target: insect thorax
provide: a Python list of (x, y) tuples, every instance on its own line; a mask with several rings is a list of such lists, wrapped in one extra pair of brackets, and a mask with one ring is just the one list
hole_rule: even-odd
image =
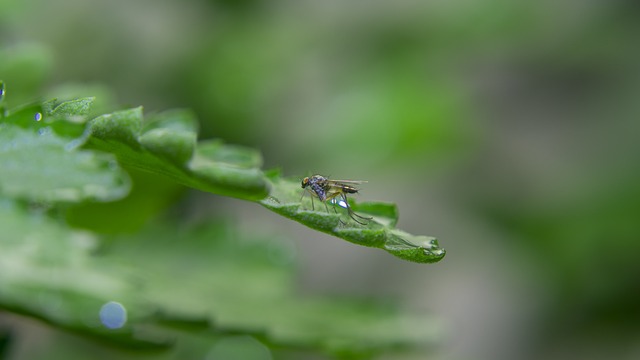
[(310, 183), (309, 185), (314, 193), (316, 194), (321, 201), (326, 201), (326, 192), (324, 188), (320, 185), (316, 183)]

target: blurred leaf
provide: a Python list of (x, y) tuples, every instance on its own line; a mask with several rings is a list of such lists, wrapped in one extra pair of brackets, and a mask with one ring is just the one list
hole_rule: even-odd
[(235, 145), (226, 145), (219, 140), (200, 141), (199, 153), (203, 156), (212, 160), (227, 163), (234, 163), (241, 167), (245, 167), (249, 168), (254, 167), (260, 167), (262, 164), (262, 159), (260, 153), (255, 151), (252, 149)]
[(88, 97), (60, 102), (56, 100), (51, 100), (43, 103), (43, 107), (46, 115), (43, 120), (39, 122), (41, 126), (50, 126), (55, 133), (61, 136), (78, 139), (73, 142), (73, 146), (80, 146), (84, 139), (83, 135), (85, 131), (86, 123), (88, 121), (95, 99), (94, 97)]
[[(291, 249), (286, 244), (267, 237), (251, 238), (220, 224), (210, 224), (205, 226), (187, 228), (170, 225), (157, 227), (134, 239), (118, 239), (105, 249), (104, 255), (114, 263), (137, 264), (146, 277), (144, 296), (162, 309), (164, 317), (176, 326), (189, 323), (194, 324), (196, 319), (203, 319), (199, 323), (216, 331), (234, 331), (251, 335), (273, 346), (280, 347), (284, 346), (333, 354), (366, 355), (429, 344), (436, 334), (432, 320), (423, 314), (406, 314), (391, 306), (362, 301), (318, 298), (301, 298), (293, 288)], [(145, 253), (144, 259), (140, 258), (140, 253)]]
[(146, 348), (164, 347), (163, 340), (137, 338), (131, 325), (117, 331), (112, 331), (100, 325), (99, 313), (102, 305), (116, 298), (128, 305), (129, 317), (133, 322), (145, 320), (152, 308), (134, 300), (137, 286), (131, 274), (90, 256), (96, 245), (96, 239), (88, 233), (75, 232), (38, 214), (30, 214), (3, 201), (0, 205), (0, 271), (0, 308), (37, 318), (63, 329), (93, 337), (98, 337), (127, 347)]
[(265, 207), (281, 215), (301, 223), (313, 229), (327, 233), (359, 245), (380, 248), (402, 259), (420, 263), (432, 263), (440, 261), (446, 254), (445, 250), (439, 246), (436, 238), (424, 236), (415, 236), (394, 228), (397, 221), (397, 211), (394, 204), (378, 203), (373, 202), (358, 204), (354, 202), (350, 202), (351, 209), (373, 219), (365, 225), (358, 224), (346, 214), (344, 209), (338, 205), (326, 204), (336, 212), (327, 212), (322, 205), (317, 205), (317, 210), (313, 211), (310, 196), (301, 197), (302, 191), (299, 180), (295, 179), (285, 179), (275, 175), (271, 177), (272, 183), (272, 191), (270, 196), (260, 202)]
[(86, 98), (81, 98), (63, 102), (53, 107), (49, 113), (51, 116), (58, 117), (63, 117), (68, 119), (72, 119), (79, 118), (81, 119), (89, 113), (95, 99), (94, 97), (88, 97)]
[(130, 176), (132, 186), (128, 196), (120, 200), (108, 202), (91, 202), (74, 204), (67, 209), (66, 220), (71, 226), (90, 230), (105, 234), (130, 233), (140, 230), (153, 217), (177, 201), (184, 192), (186, 188), (167, 178), (134, 169), (126, 169)]
[(20, 106), (7, 112), (4, 122), (34, 131), (36, 130), (40, 133), (53, 131), (56, 135), (60, 135), (70, 141), (69, 148), (79, 146), (85, 139), (79, 138), (83, 135), (90, 110), (94, 102), (95, 98), (90, 97), (60, 102), (55, 99), (42, 102), (35, 102)]
[(63, 100), (76, 99), (80, 99), (86, 97), (89, 93), (93, 98), (88, 118), (92, 118), (96, 116), (117, 110), (118, 109), (115, 93), (104, 85), (96, 84), (84, 84), (66, 83), (55, 86), (47, 91), (45, 98), (54, 98)]
[[(268, 192), (268, 184), (261, 172), (253, 163), (249, 164), (245, 161), (235, 162), (236, 158), (245, 159), (246, 153), (254, 150), (222, 146), (214, 150), (207, 144), (203, 149), (197, 144), (196, 121), (190, 113), (185, 111), (174, 111), (154, 116), (144, 122), (141, 107), (100, 116), (89, 123), (89, 136), (87, 147), (114, 153), (122, 165), (166, 176), (182, 184), (201, 190), (218, 194), (250, 200), (256, 200), (264, 198)], [(224, 161), (220, 161), (218, 155), (224, 153)], [(232, 156), (233, 152), (239, 155)]]
[(271, 354), (262, 344), (251, 337), (247, 336), (236, 336), (222, 339), (216, 343), (209, 353), (207, 354), (209, 358), (214, 359), (239, 360), (251, 359), (252, 360), (271, 360), (272, 358)]
[[(290, 245), (262, 235), (258, 238), (247, 237), (220, 223), (186, 228), (166, 222), (134, 236), (114, 238), (97, 252), (98, 239), (89, 233), (73, 231), (37, 213), (28, 213), (4, 201), (0, 206), (0, 294), (0, 308), (37, 318), (59, 328), (126, 348), (151, 349), (174, 345), (180, 350), (181, 342), (194, 343), (188, 338), (207, 337), (209, 343), (228, 333), (250, 335), (275, 348), (292, 348), (310, 352), (320, 352), (352, 358), (368, 357), (378, 353), (412, 349), (431, 344), (437, 334), (432, 320), (427, 315), (403, 313), (393, 306), (364, 301), (321, 298), (301, 298), (295, 291), (292, 269), (294, 260)], [(123, 328), (108, 330), (99, 316), (102, 305), (116, 300), (128, 314)], [(180, 351), (167, 358), (179, 358)], [(198, 351), (208, 352), (208, 346)]]
[(43, 114), (44, 108), (43, 104), (39, 103), (31, 103), (3, 112), (0, 116), (0, 121), (25, 128), (35, 127), (36, 128), (40, 128), (42, 123), (38, 122), (39, 117)]
[(0, 191), (6, 196), (45, 202), (78, 202), (86, 199), (105, 200), (120, 198), (128, 192), (129, 188), (128, 178), (118, 169), (114, 158), (107, 154), (100, 154), (90, 151), (77, 151), (68, 149), (70, 143), (43, 128), (38, 133), (5, 123), (0, 125), (0, 167), (2, 171), (0, 178)]

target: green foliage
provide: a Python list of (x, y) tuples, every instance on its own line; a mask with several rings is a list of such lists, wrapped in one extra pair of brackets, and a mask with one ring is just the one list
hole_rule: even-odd
[[(600, 352), (611, 358), (633, 358), (640, 315), (638, 284), (640, 223), (638, 115), (638, 7), (633, 1), (565, 2), (513, 2), (489, 0), (441, 5), (433, 2), (380, 2), (364, 7), (359, 2), (275, 2), (252, 0), (167, 1), (150, 7), (140, 2), (105, 2), (0, 0), (0, 78), (8, 84), (6, 100), (0, 97), (0, 116), (24, 114), (25, 123), (1, 128), (34, 140), (44, 136), (69, 146), (65, 150), (33, 149), (54, 159), (89, 154), (109, 169), (68, 164), (76, 182), (54, 173), (50, 183), (3, 172), (6, 162), (0, 163), (0, 180), (10, 180), (16, 192), (8, 193), (0, 183), (0, 204), (31, 226), (38, 227), (40, 218), (72, 235), (81, 230), (96, 242), (92, 250), (71, 255), (90, 265), (118, 252), (122, 263), (110, 268), (124, 280), (120, 265), (133, 275), (135, 290), (146, 291), (147, 249), (140, 248), (133, 264), (121, 254), (149, 233), (146, 226), (184, 226), (185, 222), (237, 211), (239, 202), (194, 191), (182, 178), (157, 175), (165, 166), (190, 179), (189, 151), (167, 155), (163, 146), (128, 151), (141, 166), (125, 165), (116, 153), (95, 149), (85, 130), (91, 118), (123, 108), (113, 104), (145, 104), (143, 124), (159, 110), (183, 105), (199, 114), (199, 139), (218, 138), (259, 149), (288, 176), (310, 172), (372, 181), (356, 199), (416, 202), (411, 212), (402, 205), (403, 227), (437, 232), (431, 226), (448, 227), (463, 241), (446, 241), (457, 260), (432, 267), (404, 263), (378, 251), (340, 244), (369, 257), (362, 262), (343, 257), (312, 259), (338, 272), (347, 264), (357, 292), (369, 286), (427, 306), (430, 299), (456, 298), (443, 316), (453, 329), (443, 351), (458, 358), (481, 358), (488, 348), (494, 358), (547, 358), (556, 354), (584, 358)], [(395, 207), (383, 204), (367, 210), (368, 203), (351, 203), (362, 216), (375, 216), (375, 224), (353, 224), (343, 208), (328, 208), (316, 201), (313, 212), (308, 196), (300, 202), (299, 180), (267, 175), (270, 198), (256, 200), (334, 235), (347, 234), (351, 242), (383, 248), (395, 230)], [(16, 319), (0, 309), (0, 359), (116, 359), (141, 357), (101, 346), (51, 325), (33, 332), (29, 319)], [(246, 327), (238, 326), (238, 336), (221, 334), (213, 350), (202, 355), (213, 343), (208, 322), (199, 317), (177, 319), (168, 315), (164, 322), (176, 325), (170, 337), (177, 340), (163, 358), (238, 358), (238, 347), (256, 349), (257, 359), (272, 357)], [(95, 96), (88, 115), (56, 122), (46, 113), (61, 102), (32, 104), (45, 118), (36, 123), (27, 105), (40, 97), (67, 99)], [(6, 239), (30, 244), (18, 251), (0, 250), (0, 266), (32, 249), (54, 252), (58, 234), (50, 247), (37, 245), (26, 226), (11, 229)], [(210, 235), (220, 239), (233, 234), (223, 228), (269, 229), (262, 219), (243, 214), (235, 226), (225, 223)], [(454, 314), (473, 314), (482, 325), (456, 332)], [(306, 284), (306, 292), (346, 285), (340, 276)], [(234, 164), (237, 147), (216, 143), (211, 152)], [(83, 191), (98, 186), (108, 191), (111, 179), (129, 195), (114, 193), (101, 197)], [(201, 245), (186, 228), (176, 248)], [(40, 297), (53, 300), (47, 309), (64, 308), (53, 291)], [(75, 201), (56, 194), (56, 187), (74, 189)], [(156, 293), (164, 295), (197, 287), (182, 285)], [(332, 249), (329, 245), (300, 240), (292, 244)], [(384, 196), (364, 195), (384, 190), (383, 184), (394, 184)], [(255, 240), (255, 234), (243, 233), (233, 240)], [(212, 154), (196, 141), (195, 148), (207, 158)], [(25, 164), (37, 171), (35, 160), (24, 156)], [(376, 257), (393, 265), (382, 271)], [(260, 216), (261, 205), (244, 203)], [(247, 165), (257, 158), (246, 153), (242, 162)], [(281, 345), (292, 353), (298, 344)], [(41, 169), (57, 171), (48, 161)], [(39, 180), (50, 174), (32, 173)]]
[[(294, 266), (291, 245), (265, 236), (239, 233), (221, 221), (212, 224), (187, 226), (171, 219), (144, 225), (183, 191), (182, 185), (209, 192), (258, 202), (269, 209), (310, 227), (361, 245), (380, 248), (408, 261), (436, 262), (445, 255), (433, 238), (412, 236), (396, 229), (397, 213), (396, 205), (381, 203), (350, 203), (354, 210), (373, 218), (366, 226), (353, 223), (345, 214), (308, 210), (309, 198), (300, 201), (300, 182), (261, 172), (261, 155), (254, 150), (217, 141), (197, 141), (196, 121), (189, 111), (176, 110), (144, 117), (140, 107), (92, 117), (93, 97), (65, 101), (51, 100), (1, 112), (0, 125), (0, 250), (0, 308), (42, 320), (62, 330), (102, 340), (109, 346), (146, 350), (174, 349), (165, 353), (168, 358), (181, 358), (180, 346), (174, 342), (196, 343), (203, 338), (223, 342), (235, 333), (249, 335), (274, 349), (320, 352), (346, 358), (364, 358), (386, 351), (412, 348), (433, 341), (434, 331), (425, 315), (406, 314), (387, 304), (330, 298), (302, 298), (294, 292), (292, 270)], [(107, 329), (99, 320), (100, 307), (115, 301), (126, 310), (127, 322), (118, 330)], [(196, 346), (202, 357), (210, 349)], [(46, 356), (34, 350), (33, 358)]]
[[(6, 196), (44, 202), (59, 202), (64, 201), (75, 202), (86, 199), (105, 200), (115, 199), (124, 196), (128, 191), (128, 180), (125, 174), (117, 169), (117, 163), (112, 155), (83, 150), (79, 151), (70, 150), (77, 142), (58, 135), (55, 131), (66, 132), (69, 122), (61, 121), (74, 105), (79, 117), (88, 103), (84, 101), (64, 103), (52, 109), (47, 113), (52, 117), (44, 121), (40, 105), (29, 106), (8, 114), (0, 125), (0, 166), (2, 173), (0, 180), (0, 188)], [(28, 122), (36, 125), (28, 129)], [(43, 126), (38, 122), (43, 122), (50, 126)]]
[(101, 326), (96, 315), (102, 305), (111, 299), (120, 299), (131, 307), (135, 323), (148, 316), (151, 309), (133, 295), (137, 292), (131, 274), (120, 267), (112, 266), (106, 259), (90, 256), (98, 245), (97, 239), (89, 233), (74, 231), (38, 213), (30, 213), (4, 200), (0, 207), (0, 225), (3, 230), (0, 235), (0, 250), (2, 254), (0, 265), (0, 307), (8, 310), (38, 318), (57, 327), (110, 341), (120, 345), (145, 348), (163, 346), (162, 341), (134, 339), (131, 327), (114, 333)]
[[(354, 351), (365, 353), (398, 347), (411, 346), (417, 340), (428, 341), (434, 330), (423, 326), (426, 317), (401, 315), (392, 307), (358, 301), (317, 298), (300, 298), (293, 290), (293, 279), (291, 275), (292, 260), (290, 248), (284, 243), (263, 236), (251, 240), (227, 227), (216, 224), (190, 228), (160, 227), (138, 236), (134, 246), (128, 241), (119, 241), (106, 250), (106, 256), (116, 262), (133, 263), (144, 253), (149, 259), (144, 263), (147, 274), (146, 297), (159, 305), (163, 312), (174, 321), (201, 319), (219, 332), (240, 328), (270, 344), (281, 346), (291, 344), (310, 349), (318, 348), (329, 353), (340, 353)], [(189, 246), (181, 245), (182, 239), (189, 239)], [(395, 334), (385, 334), (388, 329), (395, 329)], [(395, 325), (399, 321), (407, 325), (400, 328)], [(168, 293), (166, 289), (183, 289)]]
[(259, 200), (268, 194), (268, 186), (259, 168), (259, 157), (251, 150), (238, 147), (226, 147), (217, 142), (207, 142), (197, 143), (196, 121), (187, 111), (175, 111), (150, 117), (143, 121), (142, 108), (135, 108), (101, 116), (91, 121), (88, 128), (89, 136), (86, 147), (110, 152), (116, 155), (123, 166), (135, 168), (169, 177), (182, 184), (201, 190), (249, 200)]
[[(393, 228), (398, 219), (394, 204), (370, 203), (352, 206), (357, 211), (362, 211), (374, 218), (366, 227), (357, 226), (352, 222), (343, 223), (338, 214), (323, 213), (320, 209), (313, 211), (301, 209), (300, 196), (301, 190), (298, 181), (282, 179), (274, 173), (269, 181), (258, 168), (261, 164), (260, 154), (250, 149), (236, 146), (224, 146), (215, 140), (196, 143), (195, 121), (187, 112), (177, 111), (157, 115), (144, 122), (141, 109), (137, 108), (98, 117), (90, 123), (87, 147), (114, 153), (124, 167), (131, 167), (167, 176), (181, 183), (204, 191), (251, 200), (259, 200), (262, 205), (275, 212), (317, 230), (323, 231), (360, 245), (381, 248), (403, 259), (423, 263), (438, 262), (446, 253), (438, 244), (435, 238), (413, 236)], [(266, 197), (269, 187), (270, 195)]]
[[(273, 346), (287, 346), (336, 354), (353, 352), (361, 355), (399, 347), (404, 348), (432, 338), (434, 329), (423, 326), (428, 317), (403, 315), (391, 307), (373, 303), (319, 298), (302, 299), (293, 292), (291, 273), (292, 259), (289, 247), (268, 238), (249, 239), (220, 224), (184, 228), (175, 224), (159, 226), (130, 237), (114, 238), (95, 255), (99, 242), (97, 238), (85, 232), (78, 232), (36, 213), (31, 213), (6, 203), (0, 209), (0, 224), (3, 229), (0, 239), (3, 260), (0, 264), (0, 307), (38, 318), (63, 329), (102, 339), (116, 345), (141, 349), (157, 349), (168, 346), (185, 327), (205, 333), (212, 339), (239, 331), (252, 335)], [(115, 299), (127, 309), (128, 321), (125, 327), (115, 332), (100, 326), (97, 315), (101, 306)]]
[[(437, 262), (446, 254), (434, 238), (411, 235), (393, 228), (397, 222), (396, 205), (380, 203), (352, 204), (353, 209), (374, 218), (367, 226), (361, 226), (352, 221), (343, 221), (341, 215), (308, 210), (300, 202), (301, 191), (297, 180), (284, 179), (274, 173), (269, 181), (259, 169), (262, 157), (255, 151), (244, 147), (225, 145), (218, 141), (197, 141), (196, 121), (188, 111), (170, 111), (143, 119), (141, 107), (100, 116), (90, 121), (87, 128), (87, 135), (80, 139), (65, 140), (57, 135), (68, 136), (81, 133), (94, 98), (83, 98), (58, 104), (49, 101), (43, 104), (45, 115), (36, 126), (40, 134), (31, 133), (16, 126), (29, 127), (36, 117), (41, 116), (39, 105), (33, 105), (9, 114), (5, 120), (5, 129), (0, 135), (7, 139), (2, 152), (7, 174), (2, 180), (4, 192), (17, 195), (23, 194), (42, 201), (78, 200), (92, 197), (105, 200), (121, 197), (126, 191), (126, 178), (121, 174), (112, 174), (105, 165), (112, 157), (105, 157), (102, 162), (92, 161), (92, 157), (101, 157), (86, 150), (68, 153), (64, 147), (77, 146), (84, 140), (83, 148), (107, 152), (115, 155), (122, 166), (165, 176), (185, 185), (205, 191), (250, 200), (257, 200), (268, 209), (299, 222), (311, 228), (328, 233), (360, 245), (381, 248), (403, 259), (423, 263)], [(41, 166), (47, 171), (46, 164), (51, 167), (48, 171), (55, 175), (46, 179), (28, 175), (37, 171), (32, 168)], [(30, 147), (40, 149), (41, 153), (31, 151)], [(109, 186), (110, 182), (116, 183), (120, 186)], [(102, 173), (88, 174), (89, 170)], [(95, 166), (90, 170), (83, 167)]]
[[(225, 145), (219, 141), (197, 141), (197, 122), (189, 111), (170, 111), (144, 118), (140, 107), (99, 116), (88, 123), (86, 132), (82, 131), (93, 98), (83, 98), (60, 103), (46, 102), (43, 106), (46, 115), (36, 126), (40, 132), (57, 139), (53, 133), (66, 136), (85, 133), (81, 139), (70, 140), (68, 144), (61, 140), (56, 140), (61, 150), (66, 146), (83, 144), (83, 149), (99, 150), (115, 155), (123, 167), (165, 176), (187, 186), (208, 192), (250, 200), (259, 200), (262, 205), (279, 214), (299, 222), (311, 228), (331, 234), (356, 244), (383, 249), (405, 260), (422, 263), (430, 263), (440, 261), (446, 255), (434, 237), (414, 236), (395, 229), (397, 221), (397, 212), (394, 204), (376, 203), (352, 204), (353, 209), (374, 218), (366, 226), (362, 226), (337, 213), (325, 213), (321, 207), (314, 211), (310, 210), (311, 206), (300, 202), (301, 189), (297, 180), (284, 179), (274, 172), (269, 179), (260, 171), (261, 157), (257, 151), (239, 146)], [(102, 189), (96, 179), (90, 188), (79, 175), (72, 179), (79, 182), (62, 185), (47, 179), (47, 184), (38, 183), (43, 178), (29, 177), (37, 183), (20, 182), (21, 173), (15, 175), (11, 184), (18, 189), (5, 185), (6, 191), (18, 192), (22, 183), (27, 190), (42, 192), (47, 191), (76, 197), (93, 195), (97, 198), (118, 198), (111, 193), (89, 194), (70, 193), (68, 186), (88, 188), (95, 193)], [(39, 110), (38, 104), (9, 114), (5, 123), (29, 127)], [(57, 167), (55, 159), (47, 162), (64, 176), (69, 170), (65, 167)], [(75, 157), (69, 156), (64, 159), (71, 165), (81, 165)], [(35, 134), (26, 140), (44, 147), (44, 141), (34, 142)], [(6, 162), (15, 161), (16, 157), (7, 153)], [(4, 136), (8, 138), (16, 135), (7, 129)], [(113, 188), (121, 195), (123, 186)], [(14, 168), (21, 163), (12, 162)], [(50, 201), (56, 198), (43, 198)], [(98, 168), (107, 168), (101, 164)]]
[(397, 210), (394, 204), (374, 202), (359, 203), (350, 202), (351, 209), (373, 219), (365, 225), (359, 224), (349, 217), (340, 206), (333, 204), (327, 204), (336, 212), (327, 212), (322, 205), (314, 211), (309, 197), (301, 198), (300, 182), (295, 179), (282, 179), (275, 173), (272, 177), (272, 191), (269, 197), (261, 201), (262, 205), (279, 214), (299, 222), (311, 228), (342, 238), (355, 244), (383, 249), (396, 256), (406, 260), (421, 263), (432, 263), (441, 260), (445, 255), (445, 250), (439, 246), (436, 238), (424, 236), (415, 236), (394, 228), (397, 221)]

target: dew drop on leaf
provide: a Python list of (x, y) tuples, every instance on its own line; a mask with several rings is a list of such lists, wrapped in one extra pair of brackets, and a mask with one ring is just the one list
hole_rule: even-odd
[(100, 319), (104, 326), (110, 329), (117, 329), (122, 328), (126, 324), (127, 320), (127, 313), (125, 307), (121, 304), (114, 301), (110, 301), (102, 306), (99, 313)]

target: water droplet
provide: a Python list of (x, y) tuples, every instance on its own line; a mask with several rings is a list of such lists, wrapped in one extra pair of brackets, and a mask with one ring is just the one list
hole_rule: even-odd
[(43, 117), (42, 114), (43, 113), (37, 112), (34, 117), (35, 121), (39, 121), (38, 122), (42, 120)]
[(334, 204), (339, 206), (343, 208), (347, 208), (348, 207), (347, 203), (344, 200), (336, 199), (335, 198), (328, 201), (332, 204)]
[(444, 249), (440, 247), (436, 238), (431, 238), (428, 240), (424, 241), (421, 245), (421, 246), (424, 250), (425, 255), (430, 256), (435, 256), (439, 257), (444, 255), (446, 253)]
[(104, 326), (110, 329), (117, 329), (121, 328), (126, 324), (127, 320), (127, 313), (125, 307), (120, 303), (114, 301), (110, 301), (102, 306), (100, 310), (99, 315), (101, 321)]

